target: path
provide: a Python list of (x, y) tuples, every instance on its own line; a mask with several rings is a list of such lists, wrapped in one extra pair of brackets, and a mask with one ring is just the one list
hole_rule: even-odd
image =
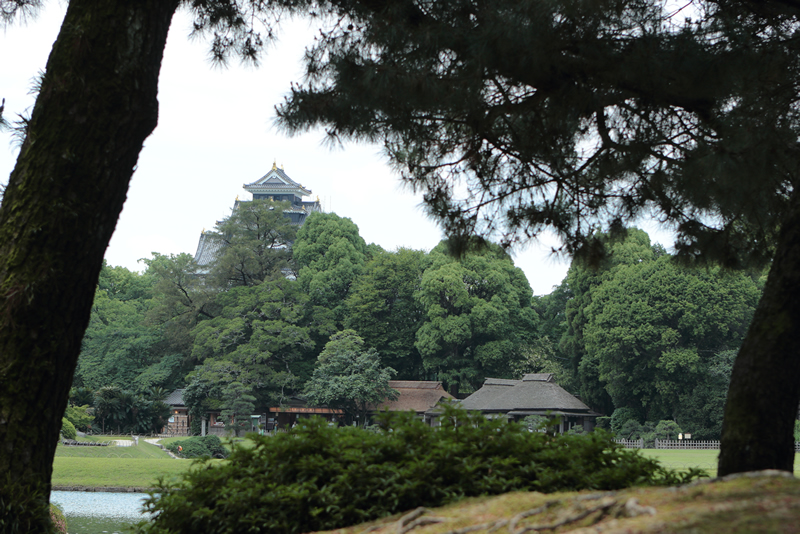
[(177, 456), (168, 449), (163, 446), (163, 445), (158, 442), (160, 442), (160, 438), (145, 438), (144, 441), (151, 444), (155, 445), (161, 448), (169, 454), (172, 458), (179, 459), (185, 459), (178, 456)]

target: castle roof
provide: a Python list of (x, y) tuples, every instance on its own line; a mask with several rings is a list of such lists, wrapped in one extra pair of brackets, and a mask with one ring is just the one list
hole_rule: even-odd
[(219, 251), (223, 244), (222, 240), (216, 235), (210, 232), (203, 231), (200, 237), (194, 259), (197, 264), (202, 267), (208, 266), (210, 264), (216, 259)]
[(272, 168), (268, 173), (252, 183), (242, 185), (247, 192), (263, 194), (268, 193), (284, 194), (293, 192), (298, 196), (302, 197), (311, 194), (311, 190), (307, 189), (300, 184), (291, 179), (284, 171), (273, 164)]

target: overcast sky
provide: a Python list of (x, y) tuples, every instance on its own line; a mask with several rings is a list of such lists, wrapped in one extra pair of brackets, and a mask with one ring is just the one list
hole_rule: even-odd
[[(234, 64), (225, 70), (212, 67), (207, 59), (207, 43), (189, 40), (189, 17), (181, 12), (172, 24), (160, 78), (160, 115), (158, 128), (146, 141), (129, 191), (128, 198), (106, 255), (108, 263), (142, 271), (140, 259), (155, 251), (163, 254), (194, 253), (201, 230), (212, 228), (217, 220), (228, 215), (236, 197), (250, 198), (241, 186), (265, 175), (276, 161), (291, 178), (313, 191), (312, 198), (319, 197), (325, 209), (356, 222), (364, 239), (391, 251), (399, 247), (429, 250), (441, 240), (442, 233), (420, 208), (421, 196), (403, 190), (377, 146), (351, 144), (336, 150), (322, 144), (321, 130), (291, 138), (273, 128), (274, 108), (288, 91), (290, 81), (301, 80), (300, 60), (305, 45), (313, 39), (314, 31), (302, 20), (283, 25), (279, 42), (271, 49), (258, 69)], [(33, 97), (27, 94), (33, 77), (43, 69), (62, 20), (64, 7), (51, 0), (36, 20), (0, 31), (0, 97), (6, 98), (5, 118), (9, 120), (33, 105)], [(535, 294), (546, 294), (564, 278), (569, 262), (548, 254), (552, 243), (534, 243), (525, 250), (514, 250), (515, 262), (526, 274)], [(5, 183), (17, 157), (7, 134), (0, 141), (0, 181)]]

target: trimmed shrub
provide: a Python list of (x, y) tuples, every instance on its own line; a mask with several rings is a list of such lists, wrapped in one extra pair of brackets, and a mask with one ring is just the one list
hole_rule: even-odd
[(221, 441), (218, 436), (212, 435), (207, 436), (186, 438), (186, 440), (172, 442), (165, 447), (178, 456), (185, 458), (227, 458), (229, 454), (228, 450), (223, 446)]
[(94, 416), (89, 414), (90, 407), (87, 404), (82, 406), (69, 406), (66, 408), (64, 417), (70, 421), (76, 429), (85, 432), (91, 428), (91, 424), (94, 420)]
[(71, 440), (75, 440), (77, 436), (77, 432), (75, 427), (67, 418), (62, 418), (62, 422), (61, 435), (64, 439)]
[(50, 503), (50, 518), (55, 530), (59, 534), (67, 534), (67, 525), (66, 518), (63, 512), (57, 504)]
[(622, 407), (616, 409), (611, 416), (610, 423), (610, 428), (613, 433), (620, 433), (626, 422), (632, 420), (639, 424), (638, 414), (637, 416), (636, 411), (629, 407)]
[(156, 518), (138, 527), (140, 533), (268, 532), (272, 534), (291, 534), (339, 528), (422, 506), (439, 506), (467, 496), (491, 495), (520, 490), (548, 492), (585, 489), (612, 490), (634, 485), (676, 484), (701, 475), (697, 469), (683, 475), (662, 468), (657, 462), (615, 445), (606, 432), (553, 437), (544, 433), (530, 432), (522, 425), (506, 423), (447, 407), (442, 428), (427, 427), (412, 414), (391, 413), (380, 416), (381, 431), (330, 427), (319, 418), (301, 422), (293, 431), (273, 436), (251, 436), (256, 446), (251, 449), (235, 447), (227, 463), (202, 463), (176, 483), (162, 481), (144, 505)]

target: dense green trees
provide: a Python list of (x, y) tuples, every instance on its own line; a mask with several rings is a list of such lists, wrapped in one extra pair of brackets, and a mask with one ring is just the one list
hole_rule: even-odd
[[(531, 290), (523, 274), (498, 246), (488, 247), (458, 260), (447, 255), (445, 242), (430, 253), (410, 250), (387, 252), (365, 244), (353, 222), (333, 214), (311, 214), (292, 246), (279, 248), (280, 265), (296, 264), (300, 269), (296, 281), (277, 268), (262, 280), (248, 275), (249, 283), (234, 283), (230, 277), (217, 276), (221, 264), (228, 265), (227, 243), (209, 269), (200, 269), (189, 255), (153, 255), (144, 275), (107, 267), (103, 271), (74, 385), (94, 391), (112, 385), (142, 394), (153, 388), (186, 387), (184, 398), (197, 420), (210, 409), (242, 414), (243, 398), (254, 408), (281, 404), (303, 391), (303, 385), (320, 371), (322, 349), (345, 327), (351, 329), (380, 368), (400, 369), (398, 379), (442, 379), (449, 388), (467, 393), (478, 387), (485, 376), (511, 377), (528, 370), (518, 365), (536, 336), (536, 314), (530, 307)], [(269, 203), (257, 203), (246, 216), (231, 216), (224, 221), (228, 243), (236, 243), (237, 257), (247, 256), (248, 246), (260, 251), (264, 242), (251, 236), (251, 218), (265, 210), (265, 217), (282, 229), (286, 222), (271, 216), (279, 207)], [(450, 323), (467, 325), (457, 340), (448, 330)], [(442, 300), (461, 299), (457, 305), (443, 309)], [(267, 224), (259, 227), (262, 234), (273, 235)], [(236, 238), (239, 229), (253, 239)], [(233, 212), (249, 207), (244, 201)]]
[[(631, 230), (623, 240), (597, 236), (613, 254), (597, 268), (576, 259), (563, 283), (549, 295), (533, 297), (525, 277), (501, 248), (489, 245), (457, 259), (446, 254), (450, 243), (443, 242), (429, 253), (403, 249), (393, 252), (373, 250), (371, 256), (351, 254), (364, 262), (337, 299), (336, 312), (312, 300), (307, 287), (314, 278), (325, 279), (326, 248), (313, 239), (353, 252), (362, 241), (351, 222), (334, 215), (318, 217), (317, 231), (305, 234), (302, 246), (308, 278), (294, 281), (278, 271), (253, 285), (234, 285), (211, 276), (203, 278), (188, 255), (154, 256), (143, 276), (120, 268), (103, 267), (94, 310), (75, 378), (75, 386), (88, 386), (90, 404), (97, 389), (112, 385), (146, 397), (151, 389), (186, 386), (184, 398), (196, 417), (211, 409), (226, 412), (233, 428), (236, 414), (284, 402), (315, 382), (309, 401), (339, 404), (344, 396), (363, 397), (365, 382), (346, 369), (399, 368), (396, 379), (441, 379), (450, 390), (469, 394), (488, 376), (513, 378), (529, 372), (553, 372), (559, 383), (611, 418), (617, 428), (631, 420), (626, 432), (652, 432), (659, 420), (672, 420), (697, 437), (718, 439), (733, 353), (740, 344), (763, 285), (762, 275), (724, 272), (714, 268), (699, 271), (682, 267), (642, 230)], [(370, 358), (350, 367), (342, 363), (324, 365), (320, 354), (326, 345), (340, 339), (342, 326), (351, 329), (347, 337), (360, 340), (358, 354), (369, 353)], [(336, 388), (320, 388), (333, 372), (346, 376)]]
[(318, 363), (310, 380), (306, 383), (304, 391), (309, 402), (313, 405), (326, 406), (342, 409), (347, 417), (361, 425), (366, 425), (368, 411), (387, 399), (395, 400), (398, 394), (389, 387), (389, 381), (395, 373), (394, 369), (382, 366), (378, 353), (374, 348), (366, 348), (363, 339), (352, 330), (345, 330), (332, 336), (318, 358)]
[(293, 253), (298, 271), (297, 280), (310, 297), (314, 305), (333, 311), (336, 321), (341, 322), (344, 313), (343, 305), (352, 285), (361, 273), (368, 258), (368, 247), (358, 231), (358, 227), (349, 219), (341, 217), (333, 213), (312, 213), (297, 234), (297, 239), (293, 247)]
[(408, 380), (418, 379), (425, 375), (422, 358), (415, 345), (415, 337), (424, 320), (424, 309), (416, 295), (420, 288), (424, 269), (425, 252), (401, 248), (395, 252), (380, 251), (365, 266), (363, 272), (354, 283), (345, 304), (346, 310), (345, 326), (358, 332), (368, 346), (377, 349), (383, 364), (397, 371), (397, 379)]
[[(718, 262), (728, 267), (773, 264), (759, 305), (734, 366), (723, 431), (719, 474), (767, 468), (793, 469), (792, 435), (800, 394), (800, 347), (800, 245), (800, 196), (796, 195), (800, 166), (796, 153), (800, 124), (797, 102), (800, 79), (800, 50), (796, 36), (800, 5), (792, 1), (699, 0), (674, 10), (672, 3), (613, 0), (599, 2), (518, 0), (483, 2), (465, 0), (374, 2), (361, 0), (322, 3), (329, 24), (306, 56), (306, 77), (278, 111), (282, 124), (292, 133), (323, 125), (330, 136), (384, 140), (387, 154), (409, 184), (423, 191), (431, 214), (464, 244), (473, 233), (504, 236), (507, 241), (525, 240), (551, 227), (563, 240), (563, 250), (597, 261), (604, 254), (595, 238), (598, 230), (614, 233), (645, 215), (674, 225), (677, 253), (688, 262)], [(773, 425), (759, 424), (766, 413), (772, 414)]]
[(214, 233), (208, 234), (208, 238), (216, 240), (220, 248), (211, 273), (214, 283), (220, 287), (242, 285), (251, 286), (290, 268), (291, 253), (289, 245), (294, 241), (297, 229), (282, 212), (290, 207), (289, 202), (274, 202), (270, 200), (256, 200), (245, 202), (238, 202), (231, 215), (217, 224)]
[(207, 396), (222, 400), (224, 388), (234, 382), (242, 383), (258, 400), (259, 405), (281, 403), (289, 392), (301, 386), (297, 375), (307, 377), (309, 372), (303, 362), (315, 357), (311, 329), (305, 320), (305, 306), (308, 299), (295, 282), (279, 277), (252, 287), (236, 287), (218, 295), (216, 302), (220, 309), (219, 316), (200, 322), (192, 331), (193, 355), (200, 364), (188, 377), (193, 381), (208, 384)]
[(506, 377), (511, 375), (513, 362), (520, 358), (522, 347), (533, 338), (536, 326), (535, 313), (530, 307), (531, 289), (524, 275), (498, 246), (492, 245), (467, 255), (459, 260), (446, 254), (447, 244), (442, 242), (430, 254), (417, 297), (427, 318), (417, 332), (415, 345), (422, 356), (424, 367), (438, 376), (454, 394), (461, 390), (468, 392), (478, 389), (487, 376)]
[(600, 269), (591, 268), (579, 261), (574, 261), (564, 282), (551, 296), (539, 300), (551, 323), (561, 320), (560, 327), (550, 326), (550, 332), (562, 332), (560, 345), (552, 357), (558, 361), (566, 361), (583, 399), (607, 414), (627, 414), (625, 418), (642, 422), (674, 419), (688, 432), (701, 437), (719, 439), (723, 405), (730, 373), (730, 354), (740, 346), (760, 295), (762, 281), (759, 276), (738, 272), (725, 272), (715, 268), (696, 270), (680, 266), (658, 245), (651, 245), (647, 233), (633, 229), (626, 238), (608, 243), (613, 255)]

